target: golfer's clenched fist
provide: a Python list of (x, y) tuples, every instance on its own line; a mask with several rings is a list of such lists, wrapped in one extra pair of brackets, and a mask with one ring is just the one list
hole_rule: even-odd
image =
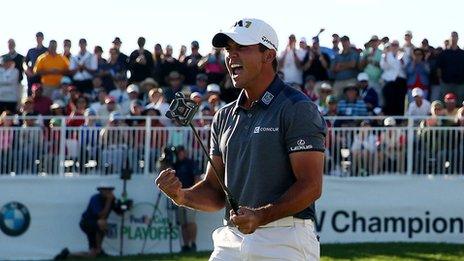
[(161, 191), (162, 191), (178, 205), (182, 205), (182, 204), (184, 197), (184, 193), (182, 190), (182, 185), (180, 181), (176, 175), (175, 174), (175, 170), (171, 169), (172, 168), (168, 168), (160, 172), (159, 176), (155, 179), (155, 183)]

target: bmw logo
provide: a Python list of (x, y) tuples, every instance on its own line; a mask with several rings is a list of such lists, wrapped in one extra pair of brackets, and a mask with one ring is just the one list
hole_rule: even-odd
[(30, 224), (31, 219), (30, 214), (26, 206), (21, 203), (17, 202), (9, 202), (3, 206), (0, 210), (0, 230), (9, 236), (18, 236), (24, 233), (28, 228)]

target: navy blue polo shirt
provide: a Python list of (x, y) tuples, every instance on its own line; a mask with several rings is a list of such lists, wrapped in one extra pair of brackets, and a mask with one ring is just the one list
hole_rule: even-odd
[[(301, 151), (317, 151), (324, 152), (324, 142), (326, 131), (326, 125), (316, 106), (307, 96), (283, 83), (280, 78), (276, 77), (259, 100), (253, 103), (249, 109), (245, 109), (242, 105), (246, 95), (243, 90), (236, 101), (225, 106), (215, 114), (211, 130), (211, 148), (210, 155), (221, 156), (225, 166), (225, 182), (240, 205), (256, 208), (276, 202), (296, 181), (290, 162), (289, 154)], [(293, 216), (299, 218), (315, 220), (315, 211), (314, 204)], [(226, 209), (225, 216), (228, 221), (229, 215), (229, 209)]]

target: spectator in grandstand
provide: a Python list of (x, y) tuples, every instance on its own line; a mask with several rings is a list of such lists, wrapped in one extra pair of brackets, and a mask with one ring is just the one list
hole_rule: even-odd
[(8, 42), (8, 50), (9, 50), (4, 56), (8, 55), (14, 61), (15, 65), (15, 67), (18, 71), (19, 72), (18, 83), (22, 83), (21, 82), (23, 78), (24, 68), (23, 69), (24, 60), (24, 56), (16, 52), (16, 44), (14, 39), (9, 39)]
[(186, 58), (187, 46), (183, 45), (182, 44), (179, 52), (178, 61), (181, 63), (183, 63)]
[(0, 112), (3, 111), (8, 110), (14, 113), (17, 109), (18, 102), (20, 99), (22, 91), (21, 92), (21, 87), (18, 82), (19, 76), (19, 71), (15, 67), (15, 63), (12, 57), (8, 54), (1, 57), (0, 58)]
[(223, 82), (226, 72), (224, 57), (220, 48), (213, 48), (212, 52), (205, 56), (198, 62), (198, 66), (200, 71), (204, 71), (208, 77), (209, 83), (213, 83), (220, 84)]
[(202, 55), (199, 52), (199, 45), (198, 41), (192, 41), (191, 44), (191, 54), (186, 57), (184, 61), (185, 72), (186, 80), (186, 84), (191, 85), (195, 84), (196, 77), (199, 72), (200, 74), (200, 71), (198, 67), (198, 62), (202, 59)]
[(412, 54), (413, 55), (406, 67), (407, 80), (408, 94), (408, 101), (411, 102), (413, 98), (412, 94), (411, 96), (412, 89), (417, 88), (417, 87), (422, 89), (424, 93), (423, 97), (428, 97), (430, 84), (429, 81), (430, 67), (427, 61), (424, 60), (425, 52), (419, 48), (415, 48)]
[(146, 103), (148, 99), (148, 94), (151, 89), (160, 88), (160, 86), (153, 78), (149, 77), (150, 78), (146, 78), (143, 82), (140, 83), (140, 93), (139, 98), (142, 97), (142, 101)]
[(183, 66), (177, 59), (173, 57), (173, 49), (171, 45), (167, 45), (165, 49), (165, 53), (164, 53), (161, 65), (161, 76), (167, 84), (168, 80), (166, 79), (172, 71), (183, 72)]
[(328, 95), (325, 100), (326, 106), (326, 110), (321, 113), (325, 116), (338, 116), (338, 102), (335, 96), (333, 95)]
[(151, 127), (165, 127), (160, 121), (161, 113), (160, 111), (156, 109), (152, 106), (147, 107), (146, 105), (143, 112), (143, 116), (144, 115), (151, 117)]
[(55, 40), (51, 40), (49, 43), (48, 51), (38, 57), (37, 61), (33, 69), (33, 71), (36, 75), (40, 76), (43, 89), (43, 95), (50, 98), (52, 97), (52, 93), (60, 87), (61, 79), (64, 75), (68, 74), (69, 70), (69, 61), (63, 56), (57, 53), (57, 43)]
[[(186, 149), (182, 146), (178, 146), (176, 149), (176, 160), (173, 165), (173, 169), (176, 171), (176, 175), (182, 184), (182, 188), (189, 188), (196, 184), (201, 179), (200, 174), (197, 167), (195, 161), (188, 157)], [(183, 244), (181, 248), (181, 252), (195, 252), (197, 248), (196, 244), (197, 228), (195, 217), (196, 215), (196, 211), (192, 209), (181, 206), (177, 208), (177, 219), (180, 225), (181, 225), (182, 241)]]
[(373, 35), (369, 41), (367, 45), (368, 47), (361, 53), (359, 65), (360, 70), (367, 74), (370, 88), (371, 86), (378, 93), (376, 94), (381, 94), (381, 90), (379, 81), (382, 71), (380, 67), (380, 61), (382, 56), (382, 52), (379, 48), (380, 42), (381, 44), (380, 40), (377, 35)]
[(441, 101), (437, 100), (431, 103), (431, 115), (428, 119), (422, 120), (420, 124), (420, 128), (422, 129), (426, 127), (448, 126), (449, 126), (453, 125), (452, 121), (448, 120), (439, 118), (446, 115), (446, 111), (444, 105)]
[(25, 73), (27, 77), (28, 87), (28, 93), (26, 94), (30, 95), (31, 93), (31, 88), (33, 83), (40, 83), (40, 76), (34, 74), (33, 69), (37, 60), (38, 57), (47, 51), (47, 49), (43, 44), (44, 36), (42, 32), (37, 32), (36, 35), (36, 43), (37, 43), (36, 47), (29, 49), (25, 57), (24, 61), (27, 67)]
[(358, 133), (354, 137), (352, 145), (351, 143), (352, 163), (352, 171), (354, 172), (352, 176), (365, 176), (371, 173), (376, 172), (377, 168), (376, 163), (378, 162), (374, 160), (375, 154), (377, 151), (377, 137), (371, 128), (371, 123), (368, 121), (362, 121), (360, 125), (360, 129)]
[[(145, 108), (139, 100), (133, 100), (132, 102), (131, 100), (130, 108), (129, 117), (126, 121), (126, 125), (136, 127), (141, 127), (145, 126), (145, 120), (138, 118), (140, 119), (134, 119), (131, 117), (141, 117), (143, 116), (143, 112)], [(140, 134), (138, 137), (140, 138)]]
[(116, 87), (117, 88), (109, 92), (109, 95), (115, 98), (116, 103), (119, 105), (123, 104), (129, 100), (128, 94), (127, 91), (127, 78), (123, 75), (116, 75), (114, 81)]
[(371, 86), (370, 85), (369, 77), (367, 73), (363, 72), (357, 75), (358, 86), (360, 90), (360, 95), (362, 98), (367, 107), (368, 113), (368, 114), (373, 115), (375, 114), (373, 110), (379, 106), (379, 98), (377, 93), (375, 89)]
[(154, 47), (153, 58), (154, 64), (153, 73), (152, 75), (155, 81), (157, 81), (161, 86), (165, 86), (166, 85), (165, 80), (163, 77), (162, 72), (163, 55), (163, 50), (161, 44), (157, 43)]
[(71, 48), (72, 44), (71, 40), (67, 39), (66, 38), (63, 42), (63, 53), (61, 55), (65, 57), (70, 61), (72, 56), (71, 52)]
[(77, 99), (83, 95), (77, 90), (77, 89), (74, 85), (70, 85), (69, 87), (68, 85), (68, 99), (66, 105), (66, 109), (65, 111), (68, 116), (72, 111), (74, 107), (75, 107), (77, 103)]
[(184, 78), (185, 77), (176, 71), (172, 71), (169, 75), (167, 79), (169, 85), (163, 89), (163, 94), (166, 100), (166, 102), (170, 103), (174, 98), (176, 92), (180, 92), (185, 93), (183, 94), (187, 96), (190, 95), (190, 88), (187, 86), (183, 84)]
[(192, 94), (191, 92), (190, 99), (193, 101), (199, 106), (201, 105), (203, 100), (203, 96), (198, 92), (193, 92)]
[[(101, 123), (104, 123), (109, 117), (112, 112), (117, 112), (119, 111), (119, 107), (116, 102), (115, 98), (112, 96), (110, 95), (105, 98), (105, 106), (100, 107), (100, 108), (96, 113), (99, 118), (101, 118)], [(104, 125), (106, 124), (101, 124)]]
[(359, 55), (351, 46), (350, 40), (348, 36), (343, 36), (341, 39), (343, 49), (341, 53), (335, 56), (335, 58), (331, 66), (331, 70), (333, 74), (334, 79), (334, 83), (333, 87), (334, 91), (334, 95), (341, 97), (342, 91), (345, 86), (351, 85), (356, 83), (356, 77), (358, 73), (357, 66), (359, 59)]
[(83, 126), (85, 122), (84, 115), (85, 110), (88, 108), (87, 103), (88, 105), (87, 97), (86, 99), (83, 95), (77, 99), (75, 106), (72, 107), (72, 110), (67, 119), (66, 124), (67, 126), (72, 127), (76, 127)]
[(65, 104), (60, 100), (55, 100), (51, 106), (50, 107), (50, 111), (51, 111), (50, 115), (57, 116), (61, 116), (65, 115)]
[(407, 92), (406, 85), (406, 75), (404, 71), (404, 67), (406, 64), (399, 50), (399, 41), (393, 40), (390, 45), (386, 45), (384, 52), (380, 61), (380, 67), (384, 70), (381, 77), (385, 84), (382, 90), (384, 101), (384, 105), (383, 112), (387, 115), (404, 115), (404, 98)]
[(51, 99), (54, 100), (62, 100), (66, 105), (69, 99), (69, 86), (72, 85), (72, 81), (70, 77), (66, 76), (63, 76), (61, 79), (60, 84), (60, 88), (56, 90), (52, 93)]
[(327, 107), (326, 98), (333, 93), (333, 91), (332, 87), (329, 83), (323, 82), (320, 86), (318, 90), (318, 100), (316, 101), (315, 102), (318, 107), (318, 110), (324, 115), (327, 111)]
[(438, 71), (441, 81), (441, 100), (445, 94), (451, 92), (456, 94), (458, 103), (461, 103), (464, 99), (464, 50), (460, 49), (458, 45), (458, 40), (459, 40), (457, 32), (451, 32), (451, 43), (449, 49), (444, 50), (441, 54), (438, 59)]
[(431, 49), (431, 53), (428, 57), (427, 62), (429, 63), (430, 67), (429, 82), (430, 80), (429, 100), (436, 100), (440, 99), (440, 94), (441, 90), (440, 83), (440, 78), (438, 74), (439, 69), (438, 68), (438, 58), (440, 57), (441, 53), (444, 50), (440, 47), (437, 48), (432, 50)]
[(421, 88), (417, 87), (410, 92), (413, 94), (411, 94), (414, 100), (409, 104), (408, 109), (406, 113), (407, 116), (423, 116), (430, 115), (431, 108), (431, 104), (430, 103), (425, 97), (424, 92)]
[(346, 98), (339, 101), (338, 106), (338, 115), (345, 116), (367, 116), (368, 112), (367, 107), (363, 100), (359, 96), (359, 88), (355, 85), (350, 85), (345, 87), (343, 91)]
[(207, 91), (205, 96), (204, 97), (206, 101), (204, 104), (210, 106), (210, 108), (213, 112), (214, 115), (214, 113), (225, 105), (225, 102), (221, 100), (220, 96), (221, 94), (221, 87), (217, 84), (212, 83), (207, 86)]
[(340, 42), (340, 38), (338, 34), (332, 34), (332, 48), (331, 48), (335, 55), (339, 54), (340, 52), (339, 44)]
[(32, 96), (31, 96), (34, 102), (34, 111), (42, 115), (49, 115), (50, 113), (50, 106), (51, 106), (53, 102), (52, 101), (49, 97), (43, 95), (43, 90), (44, 90), (40, 83), (36, 83), (32, 85)]
[(205, 95), (207, 90), (208, 81), (208, 77), (207, 75), (203, 73), (199, 73), (196, 77), (196, 84), (190, 86), (190, 90), (192, 93), (197, 92), (201, 94), (201, 95)]
[(128, 99), (123, 101), (122, 103), (119, 103), (119, 110), (122, 115), (129, 115), (130, 113), (130, 108), (133, 101), (138, 101), (139, 93), (139, 89), (138, 85), (134, 84), (130, 84), (127, 88), (126, 90)]
[(128, 56), (120, 51), (121, 50), (122, 42), (120, 38), (116, 36), (112, 42), (113, 46), (111, 47), (114, 48), (117, 52), (117, 63), (121, 65), (123, 69), (123, 74), (125, 75), (128, 68), (129, 58)]
[(304, 58), (302, 60), (303, 80), (309, 75), (313, 75), (316, 82), (327, 81), (328, 79), (328, 71), (330, 67), (330, 58), (328, 54), (322, 52), (319, 43), (319, 37), (313, 37), (312, 41), (313, 45), (305, 54)]
[(213, 115), (214, 117), (214, 113), (211, 108), (207, 105), (203, 105), (201, 106), (200, 107), (200, 112), (201, 118), (196, 121), (195, 124), (200, 127), (207, 127), (211, 126), (212, 120)]
[(129, 79), (129, 83), (139, 83), (146, 79), (146, 78), (151, 76), (154, 64), (152, 55), (149, 51), (144, 48), (145, 42), (145, 37), (139, 37), (137, 41), (138, 49), (132, 52), (129, 57), (129, 68), (131, 75)]
[[(107, 60), (102, 57), (103, 53), (103, 50), (101, 46), (95, 46), (94, 49), (94, 54), (97, 60), (97, 69), (95, 73), (94, 72), (94, 77), (93, 81), (95, 81), (95, 79), (100, 78), (101, 82), (101, 87), (102, 85), (105, 89), (110, 90), (114, 88), (113, 80), (111, 72), (111, 67)], [(95, 85), (94, 83), (94, 87), (95, 89)]]
[(62, 260), (68, 258), (92, 258), (109, 256), (103, 251), (102, 244), (108, 228), (108, 224), (107, 220), (112, 210), (119, 215), (123, 213), (121, 209), (117, 207), (115, 197), (113, 192), (114, 188), (113, 186), (106, 183), (101, 183), (97, 188), (99, 194), (95, 194), (91, 197), (86, 209), (81, 218), (79, 225), (82, 231), (86, 234), (89, 250), (88, 252), (81, 252), (71, 253), (68, 248), (64, 248), (59, 254), (54, 257), (54, 260)]
[(456, 122), (458, 126), (464, 126), (464, 103), (463, 101), (463, 106), (459, 108), (456, 114), (455, 122)]
[(453, 93), (447, 93), (444, 97), (445, 108), (446, 110), (446, 115), (450, 117), (456, 117), (457, 114), (459, 109), (457, 106), (457, 98), (455, 94)]
[(146, 108), (152, 108), (160, 111), (161, 115), (160, 122), (165, 126), (172, 126), (172, 123), (170, 119), (165, 116), (167, 111), (169, 110), (169, 105), (165, 100), (163, 93), (163, 89), (159, 88), (157, 88), (149, 91), (149, 99), (150, 103), (146, 105)]
[(413, 54), (413, 52), (416, 48), (412, 43), (412, 39), (413, 37), (412, 32), (409, 30), (408, 29), (405, 33), (404, 38), (405, 41), (401, 49), (404, 54), (405, 64), (409, 63), (412, 58)]
[(388, 117), (384, 119), (383, 124), (388, 129), (381, 133), (379, 140), (379, 167), (381, 167), (381, 172), (392, 173), (397, 172), (404, 173), (405, 169), (405, 165), (406, 141), (406, 137), (405, 132), (397, 128), (396, 129), (397, 124), (396, 120), (392, 117)]
[(98, 67), (97, 57), (95, 56), (87, 50), (87, 40), (83, 38), (79, 40), (79, 46), (80, 50), (77, 55), (72, 57), (70, 63), (70, 70), (73, 77), (73, 82), (79, 92), (84, 93), (90, 93), (92, 89), (92, 82), (93, 74), (97, 71)]
[[(114, 81), (114, 76), (115, 77), (121, 75), (122, 75), (126, 76), (127, 68), (127, 62), (123, 59), (120, 58), (122, 54), (118, 52), (120, 51), (114, 47), (109, 50), (110, 57), (109, 55), (108, 64), (108, 69), (111, 76)], [(110, 87), (107, 91), (110, 91), (115, 88), (115, 86), (114, 82), (112, 84), (108, 83)]]
[(304, 94), (310, 98), (310, 100), (314, 102), (318, 100), (318, 95), (316, 91), (316, 78), (312, 75), (308, 75), (305, 80), (304, 83), (303, 89), (301, 90)]
[(34, 111), (34, 100), (30, 95), (29, 97), (25, 97), (23, 98), (21, 103), (20, 110), (19, 110), (22, 116), (26, 115), (28, 113), (35, 113), (37, 116), (37, 112)]
[(296, 39), (295, 35), (291, 34), (288, 38), (288, 42), (286, 47), (281, 53), (279, 57), (279, 71), (282, 71), (284, 75), (283, 80), (288, 84), (297, 84), (301, 86), (303, 83), (303, 78), (302, 62), (306, 53), (305, 53), (300, 50), (296, 48)]

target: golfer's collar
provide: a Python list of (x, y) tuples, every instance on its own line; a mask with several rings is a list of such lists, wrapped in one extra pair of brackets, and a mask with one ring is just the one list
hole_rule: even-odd
[[(276, 75), (274, 79), (258, 101), (257, 102), (262, 108), (267, 109), (277, 96), (284, 87), (285, 85), (280, 78)], [(236, 114), (238, 111), (238, 109), (244, 109), (243, 104), (245, 102), (246, 98), (245, 92), (246, 91), (242, 90), (239, 95), (236, 101), (233, 109), (233, 113)]]

